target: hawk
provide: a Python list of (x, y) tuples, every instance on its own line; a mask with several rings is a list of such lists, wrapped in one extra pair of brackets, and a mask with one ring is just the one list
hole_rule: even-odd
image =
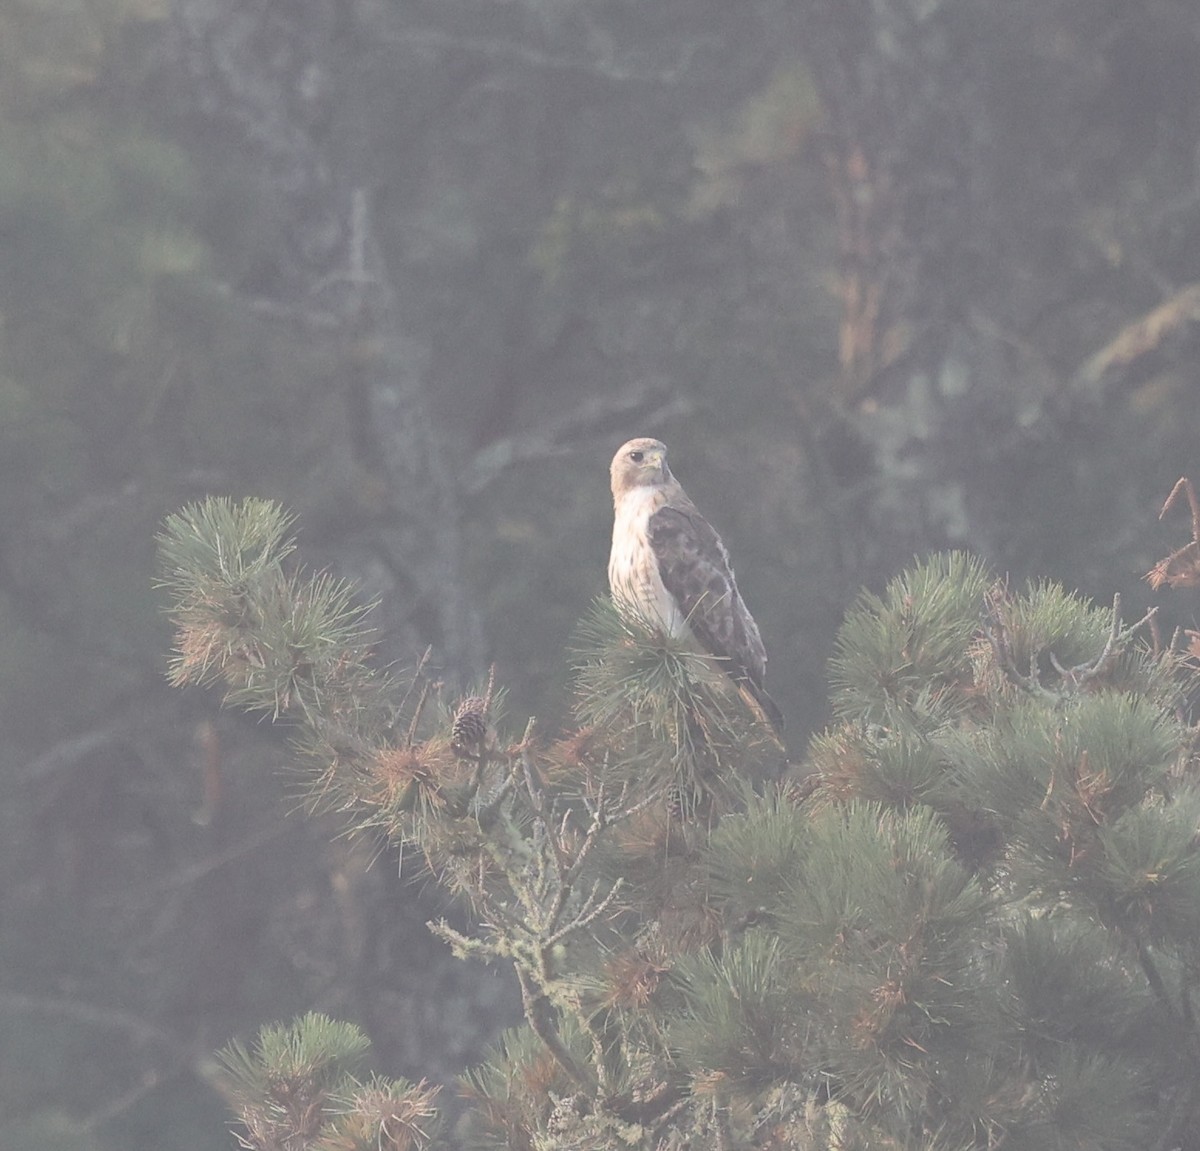
[(717, 533), (699, 512), (668, 468), (665, 445), (654, 438), (628, 440), (615, 454), (610, 470), (614, 507), (614, 526), (608, 573), (613, 602), (643, 618), (661, 624), (668, 636), (693, 638), (705, 650), (717, 658), (741, 691), (752, 698), (778, 734), (783, 726), (782, 714), (763, 686), (767, 657), (758, 627), (740, 595), (726, 548)]

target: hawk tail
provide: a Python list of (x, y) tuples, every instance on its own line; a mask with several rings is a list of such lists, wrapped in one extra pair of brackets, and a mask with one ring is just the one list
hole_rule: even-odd
[(753, 711), (768, 722), (777, 737), (781, 737), (784, 727), (784, 717), (778, 706), (766, 690), (747, 678), (738, 682), (739, 691)]

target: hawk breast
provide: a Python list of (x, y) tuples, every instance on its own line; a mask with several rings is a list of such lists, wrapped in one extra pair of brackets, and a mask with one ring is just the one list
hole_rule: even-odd
[(660, 490), (648, 487), (635, 489), (623, 495), (616, 507), (608, 573), (610, 589), (614, 599), (631, 607), (645, 619), (660, 623), (668, 634), (678, 637), (688, 631), (680, 605), (664, 584), (657, 555), (650, 538), (650, 521), (666, 499)]

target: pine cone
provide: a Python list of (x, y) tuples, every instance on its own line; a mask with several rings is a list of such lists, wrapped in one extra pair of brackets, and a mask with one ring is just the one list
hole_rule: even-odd
[(461, 701), (455, 711), (451, 735), (451, 749), (458, 754), (478, 754), (487, 736), (488, 728), (488, 702), (485, 698), (477, 696), (468, 696)]

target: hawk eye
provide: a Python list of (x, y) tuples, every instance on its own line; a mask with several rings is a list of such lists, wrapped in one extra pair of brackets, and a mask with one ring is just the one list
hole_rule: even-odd
[(641, 463), (644, 459), (644, 452), (635, 450), (629, 453), (629, 458), (636, 463)]

